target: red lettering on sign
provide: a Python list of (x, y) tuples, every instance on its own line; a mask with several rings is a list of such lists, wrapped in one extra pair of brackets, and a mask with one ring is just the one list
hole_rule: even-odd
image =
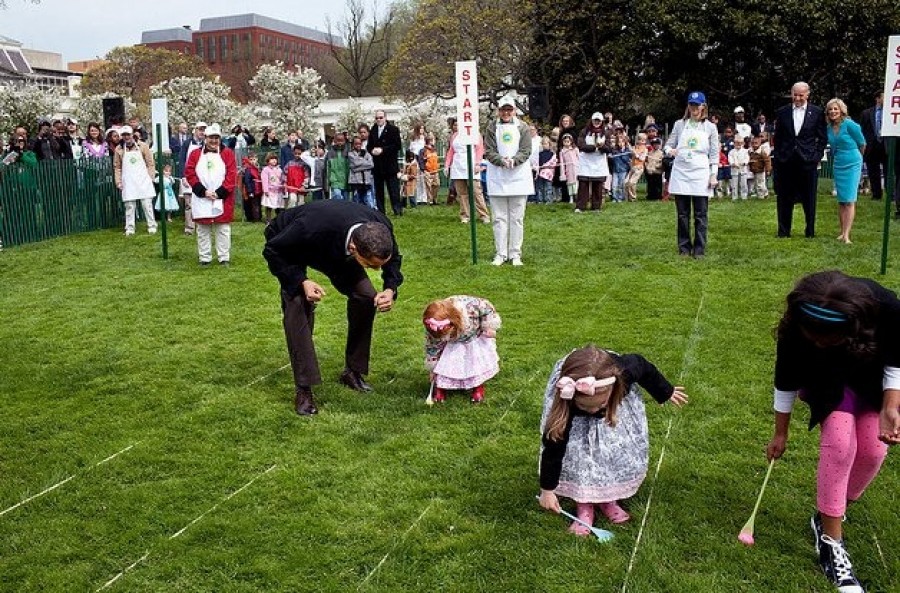
[(464, 127), (466, 131), (466, 135), (471, 135), (473, 134), (472, 130), (473, 126), (464, 126)]
[(470, 100), (468, 99), (470, 98), (465, 98), (463, 105), (463, 109), (470, 108), (472, 108), (472, 105)]
[(461, 76), (462, 80), (467, 81), (471, 79), (471, 73), (470, 71), (466, 69), (467, 70), (462, 70)]
[(466, 122), (471, 122), (473, 121), (472, 114), (471, 112), (467, 111), (463, 113), (463, 121)]
[(892, 96), (891, 99), (891, 107), (894, 108), (900, 108), (900, 96)]

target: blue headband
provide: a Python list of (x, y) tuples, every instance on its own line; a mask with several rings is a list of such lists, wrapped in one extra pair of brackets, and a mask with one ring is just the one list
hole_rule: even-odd
[(802, 302), (799, 305), (800, 310), (809, 317), (822, 321), (830, 323), (843, 323), (849, 321), (849, 317), (847, 314), (831, 309), (819, 306), (812, 303)]

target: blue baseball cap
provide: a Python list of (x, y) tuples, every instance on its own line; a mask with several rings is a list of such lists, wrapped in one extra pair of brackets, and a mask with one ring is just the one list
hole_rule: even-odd
[(687, 103), (704, 104), (706, 103), (705, 93), (698, 91), (690, 92), (687, 99)]

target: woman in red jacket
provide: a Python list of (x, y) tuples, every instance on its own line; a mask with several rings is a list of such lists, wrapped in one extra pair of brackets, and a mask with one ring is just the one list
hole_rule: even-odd
[(230, 265), (231, 223), (233, 218), (234, 202), (234, 194), (237, 178), (237, 168), (234, 154), (231, 150), (221, 146), (221, 131), (218, 124), (212, 124), (206, 130), (206, 136), (203, 150), (195, 150), (189, 155), (185, 168), (185, 176), (192, 189), (191, 204), (194, 222), (197, 230), (198, 250), (200, 264), (204, 266), (212, 262), (211, 244), (213, 232), (215, 232), (216, 251), (219, 263), (225, 266)]

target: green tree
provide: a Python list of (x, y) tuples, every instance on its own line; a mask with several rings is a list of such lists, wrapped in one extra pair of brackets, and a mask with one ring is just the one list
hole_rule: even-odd
[(786, 0), (776, 3), (754, 0), (737, 3), (727, 0), (624, 0), (599, 7), (575, 0), (534, 0), (532, 18), (536, 51), (529, 57), (528, 80), (546, 84), (551, 90), (551, 108), (555, 117), (566, 111), (582, 116), (598, 108), (614, 110), (627, 120), (651, 111), (667, 120), (681, 115), (685, 93), (694, 88), (705, 90), (712, 110), (728, 115), (737, 103), (751, 112), (770, 111), (786, 102), (791, 84), (801, 79), (811, 84), (814, 102), (823, 103), (832, 96), (842, 96), (854, 111), (870, 104), (873, 91), (882, 86), (887, 35), (900, 30), (900, 5), (891, 0), (857, 0), (850, 9), (846, 2)]
[(129, 98), (139, 106), (148, 105), (149, 99), (149, 89), (152, 85), (181, 76), (215, 80), (216, 76), (202, 61), (199, 57), (163, 49), (156, 49), (140, 45), (128, 47), (116, 47), (105, 56), (106, 63), (85, 73), (80, 86), (81, 94), (92, 95), (113, 92)]
[(44, 90), (35, 85), (20, 85), (4, 83), (0, 85), (0, 137), (4, 142), (17, 126), (24, 126), (32, 136), (36, 133), (38, 120), (43, 117), (51, 117), (59, 111), (61, 104), (61, 97), (58, 90)]
[(478, 64), (479, 91), (483, 99), (494, 101), (511, 90), (525, 91), (527, 60), (534, 37), (529, 22), (532, 0), (508, 0), (500, 4), (494, 0), (420, 0), (412, 24), (385, 69), (383, 83), (386, 93), (397, 96), (414, 103), (431, 96), (452, 97), (454, 93), (454, 62), (475, 59)]

